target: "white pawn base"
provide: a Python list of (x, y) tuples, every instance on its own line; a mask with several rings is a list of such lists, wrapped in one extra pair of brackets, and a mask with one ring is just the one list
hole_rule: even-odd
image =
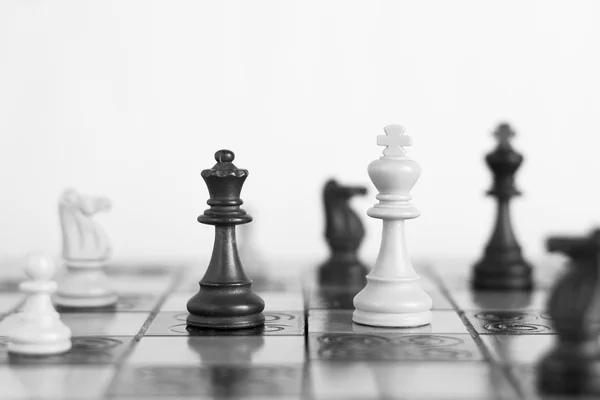
[(359, 310), (355, 310), (353, 313), (353, 321), (359, 324), (378, 327), (415, 327), (424, 326), (430, 324), (432, 320), (432, 315), (430, 311), (418, 313), (399, 313), (397, 314), (389, 313), (367, 312)]
[(15, 315), (14, 324), (15, 328), (10, 331), (8, 335), (8, 344), (7, 348), (10, 353), (15, 353), (27, 355), (47, 355), (64, 353), (70, 350), (72, 346), (71, 339), (71, 331), (60, 319), (58, 313), (51, 316), (42, 317), (38, 315), (27, 315), (24, 313)]
[(65, 280), (60, 284), (59, 289), (54, 297), (54, 302), (57, 306), (72, 308), (90, 308), (109, 307), (115, 305), (118, 300), (118, 295), (110, 289), (108, 279), (104, 271), (102, 262), (80, 262), (76, 264), (67, 263), (68, 274)]
[(430, 324), (432, 320), (431, 308), (432, 304), (431, 298), (419, 285), (419, 277), (388, 279), (370, 275), (366, 277), (368, 282), (363, 290), (356, 295), (353, 302), (355, 307), (353, 315), (353, 322), (360, 324), (381, 327), (416, 327)]

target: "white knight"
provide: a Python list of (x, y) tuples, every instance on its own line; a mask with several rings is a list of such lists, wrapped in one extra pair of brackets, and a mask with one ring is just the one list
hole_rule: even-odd
[(59, 213), (62, 231), (63, 247), (63, 258), (69, 274), (59, 288), (54, 302), (61, 306), (79, 308), (112, 306), (117, 302), (117, 296), (108, 287), (108, 281), (104, 268), (111, 254), (111, 249), (108, 237), (104, 230), (94, 219), (95, 215), (111, 209), (111, 202), (105, 197), (82, 195), (72, 189), (67, 189), (61, 196), (59, 200)]
[(63, 257), (68, 264), (90, 263), (96, 263), (105, 261), (109, 258), (111, 251), (108, 237), (103, 229), (93, 218), (97, 213), (111, 210), (111, 203), (107, 198), (81, 195), (72, 189), (67, 189), (59, 199), (59, 214), (61, 223), (63, 242)]

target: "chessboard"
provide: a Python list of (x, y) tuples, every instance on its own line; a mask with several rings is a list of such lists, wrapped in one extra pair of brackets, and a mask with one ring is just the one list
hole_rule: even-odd
[[(503, 399), (538, 398), (535, 381), (536, 362), (551, 346), (556, 335), (544, 308), (550, 285), (562, 268), (543, 265), (544, 273), (533, 292), (477, 292), (470, 289), (469, 278), (472, 262), (415, 263), (425, 290), (433, 300), (433, 323), (417, 328), (377, 328), (352, 323), (354, 291), (341, 286), (319, 286), (310, 268), (296, 268), (305, 272), (266, 279), (256, 277), (252, 287), (265, 301), (265, 326), (259, 328), (225, 331), (195, 329), (186, 326), (186, 302), (197, 290), (206, 265), (183, 267), (172, 265), (112, 265), (107, 269), (111, 284), (120, 296), (115, 308), (90, 311), (59, 310), (63, 321), (73, 332), (73, 348), (65, 354), (48, 356), (26, 356), (7, 353), (5, 344), (12, 313), (18, 310), (22, 300), (15, 277), (2, 278), (0, 336), (4, 339), (0, 354), (0, 399), (212, 399), (217, 398), (268, 399)], [(295, 270), (293, 263), (285, 263), (285, 271)]]

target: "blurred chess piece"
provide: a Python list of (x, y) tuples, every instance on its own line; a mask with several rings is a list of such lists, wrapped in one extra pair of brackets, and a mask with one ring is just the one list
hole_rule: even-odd
[(12, 321), (13, 327), (8, 334), (8, 352), (30, 355), (45, 355), (63, 353), (71, 349), (71, 331), (61, 320), (51, 301), (51, 294), (55, 292), (57, 288), (56, 282), (51, 280), (55, 271), (54, 262), (50, 258), (37, 255), (33, 255), (28, 258), (25, 272), (29, 280), (20, 284), (20, 289), (27, 294), (27, 298), (19, 313), (14, 315)]
[(61, 284), (54, 301), (58, 306), (73, 308), (90, 308), (111, 306), (117, 303), (118, 296), (110, 290), (107, 276), (104, 269), (111, 253), (110, 243), (108, 237), (102, 227), (93, 219), (97, 213), (105, 212), (111, 209), (111, 204), (108, 198), (82, 195), (71, 189), (67, 189), (61, 196), (59, 200), (59, 213), (62, 231), (63, 245), (63, 257), (68, 273), (67, 277)]
[(325, 235), (330, 251), (329, 259), (318, 268), (319, 287), (331, 285), (361, 289), (366, 283), (366, 276), (369, 272), (367, 268), (358, 258), (358, 251), (365, 234), (364, 227), (360, 218), (350, 206), (349, 202), (353, 196), (366, 194), (367, 190), (363, 187), (343, 186), (331, 178), (325, 185), (323, 191), (323, 199), (326, 224)]
[(537, 369), (539, 390), (545, 393), (558, 394), (600, 395), (600, 347), (598, 340), (600, 333), (600, 228), (585, 237), (552, 237), (547, 242), (548, 251), (561, 253), (568, 256), (571, 261), (568, 272), (560, 278), (554, 287), (548, 302), (547, 309), (557, 334), (557, 343), (540, 361)]
[(514, 177), (523, 160), (523, 156), (514, 150), (510, 142), (515, 135), (509, 124), (500, 124), (494, 133), (497, 141), (497, 147), (486, 156), (486, 162), (493, 175), (494, 182), (492, 187), (487, 194), (496, 198), (497, 206), (496, 223), (491, 237), (485, 249), (484, 254), (480, 261), (474, 266), (472, 284), (476, 290), (531, 290), (533, 286), (532, 267), (524, 258), (514, 233), (510, 217), (510, 199), (521, 194), (515, 187)]

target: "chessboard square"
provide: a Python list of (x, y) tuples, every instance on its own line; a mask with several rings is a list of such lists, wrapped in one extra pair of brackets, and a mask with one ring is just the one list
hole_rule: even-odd
[(373, 363), (361, 362), (339, 363), (318, 361), (311, 364), (310, 375), (314, 399), (399, 399), (462, 399), (514, 399), (519, 397), (501, 369), (482, 362), (468, 362), (453, 364), (450, 368), (447, 363), (432, 362), (428, 363)]
[(74, 364), (107, 364), (116, 363), (133, 342), (133, 337), (109, 337), (105, 336), (97, 337), (91, 337), (72, 337), (72, 349), (65, 353), (53, 355), (34, 356), (15, 354), (9, 354), (7, 348), (8, 338), (4, 337), (0, 337), (0, 364), (21, 365), (58, 365), (65, 364), (69, 365)]
[(112, 279), (117, 278), (128, 277), (138, 279), (152, 279), (152, 278), (165, 280), (166, 277), (170, 276), (174, 276), (181, 273), (187, 266), (183, 263), (179, 263), (175, 264), (171, 263), (129, 262), (111, 262), (105, 270), (107, 275)]
[(327, 309), (350, 310), (354, 310), (353, 300), (360, 290), (359, 288), (354, 289), (350, 288), (334, 286), (313, 286), (308, 291), (308, 299), (307, 306), (309, 310), (316, 309)]
[(463, 259), (453, 259), (445, 258), (442, 260), (430, 260), (420, 269), (418, 271), (429, 277), (430, 281), (440, 283), (438, 284), (452, 291), (457, 290), (466, 290), (470, 288), (471, 282), (472, 262), (467, 262)]
[(469, 334), (403, 334), (399, 335), (373, 334), (316, 333), (310, 333), (308, 338), (309, 356), (311, 360), (350, 361), (448, 361), (454, 362), (465, 361), (480, 361), (485, 359)]
[(170, 337), (143, 337), (125, 362), (130, 365), (234, 365), (250, 367), (254, 365), (283, 364), (303, 364), (305, 356), (305, 342), (304, 337), (298, 336), (190, 336), (186, 337), (174, 336)]
[(498, 363), (505, 364), (536, 364), (542, 356), (551, 350), (557, 338), (557, 335), (481, 335), (480, 337), (492, 356)]
[(112, 313), (92, 313), (88, 314), (80, 313), (61, 314), (62, 321), (71, 329), (73, 336), (134, 336), (138, 334), (149, 317), (149, 313), (145, 312), (116, 312)]
[(454, 310), (454, 307), (446, 295), (440, 290), (429, 289), (425, 289), (426, 293), (431, 297), (432, 301), (432, 310)]
[(154, 319), (145, 333), (146, 336), (248, 336), (252, 335), (259, 336), (304, 336), (304, 316), (303, 312), (264, 312), (265, 320), (265, 325), (251, 329), (235, 330), (225, 330), (203, 329), (188, 327), (186, 322), (188, 314), (187, 312), (160, 312)]
[(451, 292), (450, 295), (459, 309), (464, 310), (503, 310), (507, 311), (514, 310), (533, 310), (542, 311), (546, 309), (546, 305), (549, 292), (542, 290), (538, 290), (531, 292), (522, 291), (518, 292), (484, 291), (479, 291), (466, 290), (462, 291)]
[(420, 276), (419, 284), (425, 291), (434, 290), (432, 291), (440, 290), (439, 279), (437, 273), (434, 268), (430, 265), (422, 262), (417, 261), (414, 266), (416, 271)]
[(126, 276), (111, 277), (109, 281), (109, 287), (118, 294), (154, 294), (158, 296), (168, 290), (173, 283), (173, 277), (166, 276), (164, 277), (156, 276), (158, 277), (142, 277), (130, 276), (124, 275)]
[(187, 308), (186, 307), (187, 303), (191, 297), (196, 293), (194, 292), (175, 292), (168, 295), (160, 308), (161, 312), (180, 312), (178, 313), (186, 312)]
[(428, 325), (414, 328), (395, 328), (375, 327), (357, 324), (352, 321), (353, 310), (316, 310), (309, 310), (308, 325), (310, 333), (349, 333), (372, 334), (399, 335), (419, 333), (428, 334), (438, 334), (442, 333), (459, 334), (465, 334), (469, 332), (461, 319), (455, 311), (444, 311), (436, 310), (432, 311), (432, 323)]
[[(269, 292), (298, 292), (302, 290), (301, 280), (293, 274), (286, 276), (284, 271), (282, 276), (280, 271), (279, 276), (267, 275), (259, 276), (257, 277), (250, 275), (250, 277), (253, 281), (252, 286), (253, 291), (258, 293)], [(294, 269), (294, 266), (290, 267)], [(291, 266), (286, 266), (286, 268)]]
[(20, 399), (72, 399), (81, 400), (102, 398), (115, 372), (114, 366), (89, 366), (80, 365), (76, 366), (45, 366), (41, 367), (19, 366), (0, 366), (0, 381), (2, 385), (0, 392), (0, 399), (9, 399), (13, 400)]
[(157, 293), (149, 292), (147, 293), (119, 293), (116, 308), (116, 312), (150, 312), (154, 310), (162, 297)]
[(543, 334), (551, 334), (555, 333), (552, 326), (550, 318), (547, 314), (536, 311), (515, 311), (491, 310), (489, 311), (469, 311), (465, 312), (465, 316), (479, 334), (493, 334), (497, 335), (501, 334), (516, 335)]
[(265, 312), (278, 312), (284, 311), (286, 312), (291, 311), (304, 312), (304, 300), (301, 292), (290, 291), (286, 292), (272, 291), (258, 291), (257, 294), (265, 301)]
[(80, 313), (88, 314), (89, 313), (100, 313), (123, 312), (149, 312), (153, 311), (160, 301), (160, 295), (153, 293), (119, 293), (116, 304), (104, 307), (78, 308), (74, 307), (66, 307), (58, 304), (54, 304), (56, 310), (61, 314)]
[[(61, 319), (71, 330), (73, 336), (135, 336), (141, 329), (150, 314), (146, 312), (117, 312), (109, 313), (93, 312), (91, 313), (67, 313), (61, 314)], [(16, 314), (12, 314), (0, 322), (0, 336), (8, 336), (9, 332), (17, 321)]]
[(242, 398), (246, 400), (271, 398), (284, 399), (298, 399), (302, 392), (303, 374), (303, 365), (217, 365), (201, 367), (195, 366), (129, 365), (121, 369), (112, 384), (108, 392), (111, 397), (147, 398), (167, 398), (176, 397), (181, 399), (191, 397), (195, 399)]

